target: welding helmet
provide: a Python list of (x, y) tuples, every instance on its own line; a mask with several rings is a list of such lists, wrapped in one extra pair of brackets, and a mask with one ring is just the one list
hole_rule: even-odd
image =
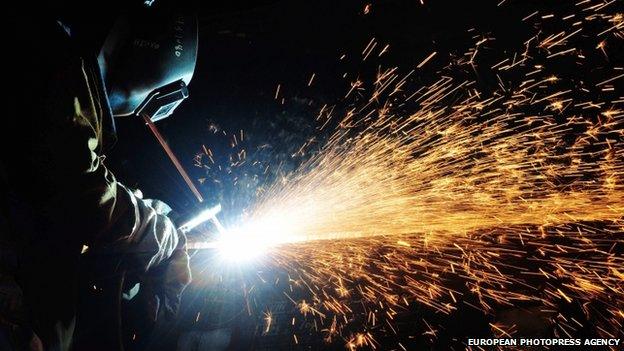
[(171, 115), (173, 111), (188, 95), (187, 87), (193, 75), (196, 63), (198, 39), (197, 19), (195, 15), (187, 11), (166, 7), (152, 1), (146, 1), (142, 6), (138, 6), (124, 13), (117, 19), (105, 40), (98, 56), (98, 61), (113, 117), (137, 115), (148, 115), (152, 121), (158, 121)]

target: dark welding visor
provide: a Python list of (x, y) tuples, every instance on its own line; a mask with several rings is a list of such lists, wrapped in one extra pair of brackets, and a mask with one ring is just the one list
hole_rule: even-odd
[(142, 114), (148, 114), (153, 122), (168, 117), (184, 98), (188, 97), (187, 85), (193, 76), (196, 62), (198, 39), (197, 20), (195, 15), (169, 8), (161, 8), (155, 6), (138, 8), (124, 14), (117, 20), (105, 41), (98, 57), (98, 63), (100, 67), (114, 117)]

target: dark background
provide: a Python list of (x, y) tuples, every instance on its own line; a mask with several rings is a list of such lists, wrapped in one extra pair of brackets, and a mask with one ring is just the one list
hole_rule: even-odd
[[(415, 86), (431, 83), (450, 62), (462, 55), (483, 36), (496, 38), (483, 47), (476, 69), (454, 71), (458, 79), (476, 79), (478, 88), (485, 93), (498, 88), (498, 81), (489, 68), (512, 53), (522, 51), (524, 41), (537, 30), (521, 19), (538, 9), (541, 14), (574, 8), (574, 3), (566, 1), (506, 1), (500, 7), (496, 1), (431, 0), (421, 4), (418, 0), (370, 2), (370, 13), (364, 14), (365, 1), (232, 1), (197, 5), (199, 20), (199, 49), (197, 67), (190, 85), (190, 96), (169, 119), (158, 123), (159, 128), (190, 173), (209, 204), (221, 203), (224, 209), (221, 218), (226, 222), (234, 221), (253, 202), (256, 188), (269, 183), (280, 174), (295, 168), (311, 154), (292, 156), (305, 141), (314, 136), (318, 141), (313, 145), (321, 145), (324, 135), (315, 131), (315, 117), (323, 105), (336, 105), (338, 115), (347, 110), (351, 103), (341, 100), (355, 78), (370, 82), (379, 67), (398, 67), (406, 74), (433, 51), (438, 53), (425, 67), (413, 74), (410, 83)], [(242, 291), (247, 271), (220, 281), (204, 277), (200, 271), (213, 268), (211, 252), (202, 252), (193, 258), (196, 280), (185, 293), (179, 319), (172, 323), (159, 324), (155, 330), (141, 330), (140, 321), (128, 329), (128, 341), (134, 349), (174, 350), (181, 335), (196, 338), (195, 349), (179, 346), (180, 350), (254, 349), (271, 350), (292, 348), (292, 328), (288, 327), (294, 308), (281, 294), (281, 287), (270, 287), (258, 293), (250, 315)], [(139, 120), (117, 120), (119, 142), (106, 160), (119, 179), (127, 185), (141, 189), (146, 197), (162, 199), (184, 216), (201, 208), (149, 132)], [(480, 313), (462, 310), (444, 322), (447, 328), (432, 345), (426, 337), (402, 341), (414, 348), (448, 349), (450, 342), (460, 346), (464, 336), (489, 335), (488, 321)], [(395, 348), (397, 341), (424, 328), (421, 317), (432, 312), (416, 309), (397, 322), (406, 334), (386, 341)], [(267, 307), (278, 315), (282, 312), (285, 317), (273, 335), (261, 337), (262, 313)], [(373, 37), (382, 46), (389, 44), (388, 54), (362, 62), (361, 52)], [(310, 337), (299, 344), (302, 349), (344, 349), (344, 342), (326, 346), (319, 338)], [(577, 68), (572, 63), (562, 60), (551, 63), (559, 75), (572, 75)], [(247, 155), (246, 163), (231, 165), (243, 148)], [(213, 152), (214, 165), (202, 155), (202, 144)], [(245, 138), (232, 148), (233, 135), (239, 136), (242, 129)], [(315, 76), (312, 86), (306, 86), (313, 72)], [(597, 66), (604, 64), (604, 59), (596, 57)], [(274, 98), (278, 84), (281, 90), (278, 99)], [(542, 333), (537, 325), (535, 335)]]
[[(340, 101), (356, 77), (366, 82), (372, 80), (379, 67), (399, 67), (405, 74), (435, 50), (438, 54), (421, 70), (412, 75), (413, 85), (430, 83), (439, 76), (438, 72), (454, 58), (463, 54), (483, 35), (497, 38), (486, 47), (478, 71), (495, 63), (510, 50), (519, 50), (523, 41), (534, 31), (520, 20), (535, 9), (538, 2), (518, 1), (497, 8), (495, 1), (464, 2), (450, 1), (431, 1), (422, 5), (417, 1), (389, 1), (370, 3), (370, 13), (363, 14), (367, 1), (262, 1), (251, 4), (241, 1), (199, 6), (199, 49), (197, 66), (190, 88), (190, 97), (180, 106), (172, 117), (159, 123), (159, 127), (194, 179), (206, 178), (199, 188), (209, 202), (224, 202), (224, 211), (234, 214), (252, 200), (238, 198), (247, 193), (243, 188), (263, 183), (252, 179), (270, 164), (274, 170), (280, 163), (284, 172), (293, 169), (300, 161), (300, 157), (290, 157), (309, 137), (316, 136), (314, 118), (324, 104), (336, 105), (338, 114), (349, 106)], [(138, 120), (117, 119), (119, 140), (109, 160), (116, 173), (127, 185), (141, 188), (146, 196), (162, 199), (180, 212), (193, 211), (194, 199), (153, 138)], [(390, 45), (388, 51), (383, 57), (373, 57), (362, 63), (361, 52), (373, 37), (380, 46)], [(498, 84), (488, 68), (480, 72), (467, 72), (465, 78), (479, 78), (478, 85), (485, 91)], [(202, 144), (211, 149), (215, 163), (210, 169), (194, 167), (195, 155), (202, 153)], [(246, 149), (248, 163), (240, 167), (230, 167), (229, 156)], [(245, 141), (232, 149), (232, 134), (238, 135), (244, 130)], [(306, 85), (314, 72), (315, 77), (311, 88)], [(546, 13), (549, 7), (540, 3), (539, 8)], [(279, 83), (279, 99), (273, 99)], [(262, 162), (252, 167), (253, 160)]]

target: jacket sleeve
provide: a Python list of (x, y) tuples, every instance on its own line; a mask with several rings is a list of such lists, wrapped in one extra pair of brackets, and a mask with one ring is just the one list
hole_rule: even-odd
[(131, 203), (131, 207), (134, 214), (128, 214), (129, 217), (134, 218), (133, 225), (130, 227), (120, 229), (126, 235), (118, 238), (113, 242), (109, 244), (104, 244), (104, 250), (109, 250), (115, 253), (120, 253), (130, 255), (134, 264), (139, 271), (146, 271), (156, 266), (172, 257), (174, 251), (183, 249), (186, 242), (183, 234), (178, 231), (170, 219), (163, 213), (154, 208), (149, 202), (137, 197), (122, 185), (118, 183), (117, 185), (118, 191), (123, 192), (123, 196), (129, 199)]

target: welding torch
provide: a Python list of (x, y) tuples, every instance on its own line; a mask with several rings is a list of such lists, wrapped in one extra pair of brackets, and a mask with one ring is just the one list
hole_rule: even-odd
[[(142, 105), (138, 108), (137, 113), (141, 117), (177, 170), (182, 177), (188, 187), (195, 196), (199, 203), (203, 203), (204, 199), (177, 157), (160, 132), (154, 122), (161, 114), (170, 112), (172, 105), (176, 105), (188, 97), (188, 90), (184, 81), (180, 80), (156, 90), (151, 93)], [(222, 210), (220, 203), (218, 205), (204, 210), (178, 228), (181, 231), (185, 234), (189, 233), (198, 226), (208, 221), (212, 222), (220, 235), (226, 232), (216, 215)], [(214, 247), (214, 245), (201, 240), (197, 235), (191, 236), (187, 235), (187, 249), (205, 249)]]
[(222, 210), (221, 204), (217, 204), (216, 206), (204, 210), (194, 217), (187, 221), (178, 228), (181, 232), (187, 235), (187, 249), (192, 250), (206, 249), (215, 248), (216, 246), (214, 241), (210, 242), (205, 240), (198, 235), (188, 235), (192, 230), (200, 225), (209, 221), (215, 226), (219, 235), (223, 235), (226, 231), (216, 215)]

